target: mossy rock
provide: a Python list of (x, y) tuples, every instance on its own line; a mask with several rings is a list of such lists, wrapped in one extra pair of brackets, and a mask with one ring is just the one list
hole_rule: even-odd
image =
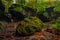
[(23, 35), (27, 35), (32, 34), (38, 31), (42, 31), (41, 30), (44, 26), (43, 22), (39, 19), (36, 17), (30, 17), (26, 18), (22, 21), (21, 21), (17, 27), (17, 29), (16, 29), (19, 34)]

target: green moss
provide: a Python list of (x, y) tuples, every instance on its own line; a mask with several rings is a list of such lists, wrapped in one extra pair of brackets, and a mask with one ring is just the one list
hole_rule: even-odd
[(26, 35), (34, 33), (37, 31), (41, 31), (41, 29), (42, 29), (44, 25), (42, 21), (36, 17), (29, 17), (27, 18), (26, 18), (22, 21), (21, 21), (17, 27), (17, 29), (18, 33), (22, 34), (26, 34)]

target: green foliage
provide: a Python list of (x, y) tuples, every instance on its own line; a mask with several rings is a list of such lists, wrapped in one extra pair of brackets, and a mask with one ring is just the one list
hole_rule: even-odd
[(10, 8), (13, 3), (13, 0), (2, 0), (2, 3), (5, 7), (5, 12), (7, 13), (9, 8), (9, 6)]
[(36, 9), (36, 6), (37, 4), (36, 0), (30, 0), (27, 2), (25, 2), (25, 6), (30, 7), (34, 9)]
[(30, 18), (26, 18), (22, 21), (21, 21), (17, 27), (17, 29), (18, 33), (28, 35), (36, 32), (37, 31), (41, 31), (41, 30), (44, 26), (44, 25), (41, 20), (36, 17), (28, 17)]
[[(12, 9), (18, 12), (20, 12), (24, 10), (20, 7), (22, 6), (16, 6), (18, 7), (15, 7)], [(18, 4), (17, 3), (17, 5), (18, 5)]]
[(54, 21), (56, 22), (52, 24), (52, 27), (56, 30), (60, 30), (60, 18), (56, 21)]
[(23, 5), (25, 4), (25, 0), (16, 0), (16, 4)]
[[(22, 6), (21, 5), (33, 8), (33, 9), (37, 9), (37, 12), (41, 11), (45, 11), (45, 9), (46, 7), (55, 6), (55, 9), (53, 10), (58, 11), (60, 12), (59, 9), (60, 11), (60, 5), (59, 7), (60, 3), (58, 0), (54, 1), (50, 0), (46, 1), (47, 0), (26, 0), (28, 1), (24, 0), (16, 0), (16, 4), (20, 5), (20, 6), (15, 8), (16, 11), (21, 11), (22, 9), (21, 8)], [(13, 0), (2, 0), (2, 2), (5, 6), (5, 12), (8, 12), (8, 8), (11, 7), (12, 3), (13, 5)]]
[(60, 6), (56, 6), (54, 10), (55, 12), (57, 12), (55, 11), (60, 12)]

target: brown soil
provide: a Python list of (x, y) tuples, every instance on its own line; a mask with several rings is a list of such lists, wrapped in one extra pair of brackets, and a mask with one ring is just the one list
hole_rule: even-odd
[(0, 40), (60, 40), (60, 36), (55, 35), (51, 33), (45, 31), (37, 32), (30, 36), (26, 36), (22, 37), (24, 36), (18, 37), (14, 36), (16, 28), (16, 26), (19, 24), (16, 22), (14, 23), (8, 24), (6, 30), (0, 34)]

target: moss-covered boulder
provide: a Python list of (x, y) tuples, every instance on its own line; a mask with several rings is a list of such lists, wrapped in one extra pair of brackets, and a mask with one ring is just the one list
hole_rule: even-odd
[(38, 31), (42, 31), (41, 30), (44, 26), (43, 22), (39, 19), (36, 17), (30, 17), (26, 18), (22, 21), (21, 21), (17, 27), (17, 29), (16, 29), (19, 34), (23, 35), (27, 35), (32, 34)]

